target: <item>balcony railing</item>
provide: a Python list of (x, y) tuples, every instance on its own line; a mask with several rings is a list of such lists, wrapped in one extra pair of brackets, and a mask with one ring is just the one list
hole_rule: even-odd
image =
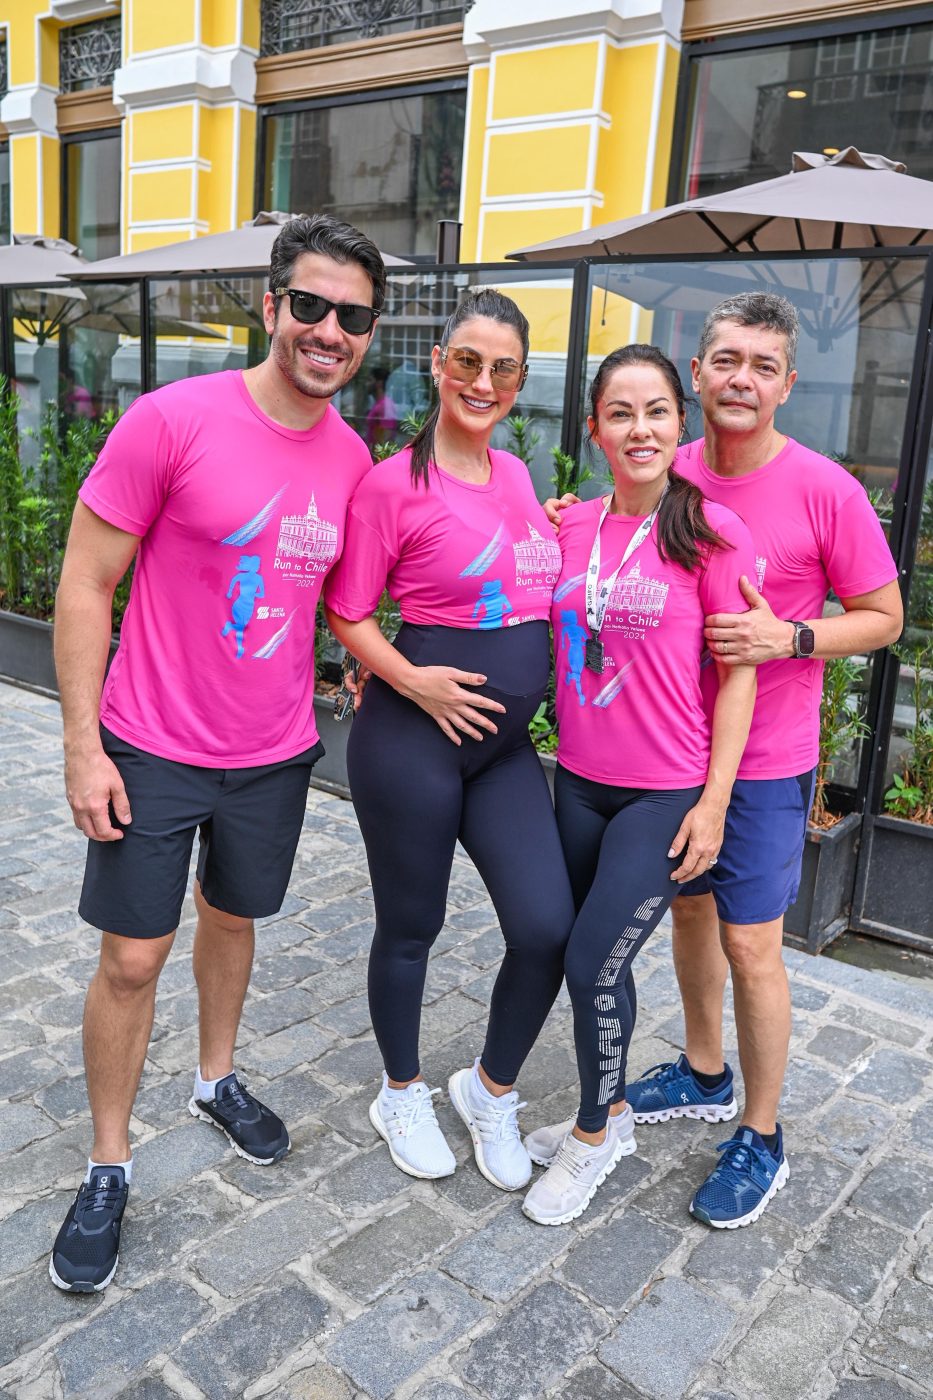
[(121, 63), (121, 19), (117, 16), (63, 29), (60, 33), (60, 90), (65, 93), (85, 90), (112, 85), (114, 72)]
[(410, 31), (459, 22), (472, 6), (474, 0), (262, 0), (261, 55), (281, 54), (400, 32)]
[(0, 100), (4, 97), (8, 90), (8, 65), (7, 46), (4, 38), (0, 42)]

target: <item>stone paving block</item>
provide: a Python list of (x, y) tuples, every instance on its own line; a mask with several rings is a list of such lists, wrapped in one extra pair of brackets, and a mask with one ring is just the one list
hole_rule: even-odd
[(537, 1228), (521, 1213), (521, 1201), (513, 1200), (481, 1229), (476, 1230), (438, 1261), (441, 1268), (467, 1286), (496, 1302), (506, 1302), (569, 1246), (574, 1236), (569, 1226)]
[(637, 1155), (623, 1157), (614, 1171), (599, 1189), (587, 1210), (573, 1225), (576, 1230), (584, 1230), (596, 1220), (608, 1218), (622, 1202), (636, 1203), (636, 1191), (651, 1171), (650, 1165)]
[(842, 1096), (815, 1120), (814, 1127), (836, 1156), (854, 1165), (890, 1133), (896, 1121), (896, 1115), (890, 1108)]
[(461, 989), (465, 995), (478, 1003), (481, 1007), (488, 1008), (494, 987), (498, 977), (500, 968), (498, 963), (491, 966), (470, 981), (464, 984)]
[(933, 1155), (933, 1102), (923, 1104), (910, 1115), (909, 1133), (912, 1142), (923, 1151)]
[(438, 1273), (427, 1271), (416, 1275), (353, 1321), (346, 1324), (325, 1348), (329, 1359), (348, 1374), (353, 1382), (375, 1400), (385, 1400), (405, 1381), (434, 1359), (483, 1317), (486, 1309), (464, 1289)]
[(426, 1056), (430, 1054), (434, 1047), (448, 1041), (467, 1026), (480, 1023), (485, 1019), (474, 1001), (455, 990), (423, 1009), (421, 1019), (421, 1045)]
[[(101, 1295), (79, 1297), (63, 1293), (52, 1285), (48, 1273), (48, 1255), (38, 1261), (12, 1285), (8, 1283), (0, 1291), (0, 1368), (7, 1365), (24, 1351), (28, 1351), (65, 1324), (85, 1316), (89, 1319), (86, 1326), (91, 1326), (102, 1299)], [(66, 1204), (45, 1248), (50, 1251), (54, 1237), (67, 1209)]]
[(0, 1054), (4, 1055), (31, 1047), (40, 1046), (46, 1044), (46, 1035), (39, 1025), (17, 1016), (9, 1016), (0, 1021)]
[(236, 1207), (209, 1182), (195, 1182), (175, 1192), (144, 1204), (137, 1199), (135, 1175), (121, 1236), (120, 1263), (116, 1281), (120, 1287), (132, 1288), (164, 1271), (177, 1259), (213, 1239), (238, 1213)]
[(65, 1391), (70, 1396), (101, 1395), (107, 1385), (142, 1368), (150, 1359), (164, 1352), (174, 1352), (180, 1337), (209, 1314), (209, 1306), (191, 1287), (175, 1280), (161, 1280), (119, 1300), (115, 1305), (97, 1313), (83, 1329), (70, 1334), (57, 1347), (57, 1360)]
[(851, 1081), (849, 1088), (854, 1092), (881, 1099), (888, 1104), (900, 1105), (922, 1093), (931, 1070), (929, 1061), (898, 1050), (882, 1049), (875, 1052), (862, 1072)]
[(189, 1121), (136, 1147), (134, 1151), (133, 1192), (137, 1199), (150, 1201), (163, 1192), (191, 1181), (202, 1172), (233, 1154), (233, 1149), (220, 1131), (187, 1115)]
[(877, 1378), (860, 1377), (842, 1380), (831, 1393), (828, 1400), (896, 1400), (912, 1393), (897, 1385), (893, 1380)]
[(158, 998), (156, 1006), (155, 1021), (155, 1032), (162, 1030), (168, 1033), (185, 1030), (198, 1025), (199, 1005), (196, 989)]
[(499, 930), (495, 910), (491, 902), (487, 900), (468, 908), (450, 913), (446, 921), (447, 925), (455, 931), (463, 933), (478, 933), (494, 927), (498, 938), (500, 955), (502, 950), (502, 936)]
[(672, 964), (661, 964), (646, 978), (636, 977), (637, 995), (640, 1011), (656, 1013), (664, 1008), (680, 1004), (680, 996), (675, 974)]
[(553, 1035), (559, 1024), (553, 1012), (541, 1036), (522, 1068), (518, 1086), (522, 1097), (528, 1100), (529, 1108), (524, 1111), (524, 1116), (529, 1117), (537, 1102), (554, 1092), (569, 1086), (578, 1087), (579, 1082), (575, 1057), (571, 1049), (553, 1042)]
[(89, 1110), (85, 1077), (80, 1073), (54, 1082), (41, 1090), (35, 1096), (35, 1101), (42, 1109), (60, 1124), (79, 1114), (89, 1116)]
[(490, 923), (494, 925), (470, 940), (460, 951), (459, 955), (482, 969), (492, 965), (497, 967), (501, 963), (504, 953), (504, 944), (501, 932), (495, 920), (495, 913), (491, 911)]
[(306, 946), (310, 949), (313, 938), (312, 930), (304, 923), (302, 913), (302, 922), (296, 922), (286, 918), (278, 918), (274, 922), (263, 925), (257, 936), (257, 946), (265, 957), (273, 953), (282, 954), (289, 950)]
[(193, 1072), (188, 1069), (158, 1083), (147, 1082), (152, 1076), (144, 1076), (143, 1085), (137, 1095), (133, 1111), (134, 1117), (155, 1128), (164, 1128), (187, 1125), (190, 1116), (187, 1107), (193, 1091)]
[(250, 994), (243, 1009), (243, 1022), (257, 1033), (268, 1035), (310, 1018), (314, 1011), (315, 1005), (313, 996), (302, 988), (293, 986), (281, 989), (272, 994), (260, 997)]
[(933, 1175), (925, 1165), (910, 1159), (889, 1156), (871, 1171), (852, 1196), (852, 1205), (871, 1212), (906, 1228), (917, 1228), (926, 1214), (933, 1206)]
[(933, 1288), (914, 1279), (908, 1278), (901, 1282), (888, 1302), (877, 1325), (867, 1340), (864, 1353), (867, 1360), (884, 1366), (928, 1389), (933, 1371)]
[(312, 977), (326, 968), (328, 963), (322, 958), (302, 948), (284, 953), (277, 953), (259, 958), (253, 966), (250, 985), (253, 991), (267, 993), (291, 986)]
[(832, 1217), (822, 1234), (795, 1270), (795, 1276), (798, 1282), (822, 1288), (859, 1307), (868, 1303), (885, 1277), (905, 1241), (899, 1232), (859, 1214), (847, 1211)]
[(319, 1124), (308, 1122), (289, 1126), (292, 1149), (281, 1162), (268, 1166), (257, 1165), (231, 1153), (218, 1170), (223, 1179), (258, 1200), (271, 1200), (306, 1192), (313, 1183), (335, 1170), (353, 1154), (353, 1147)]
[[(419, 1201), (406, 1204), (392, 1215), (384, 1215), (355, 1234), (339, 1242), (314, 1264), (315, 1270), (352, 1297), (362, 1302), (372, 1302), (400, 1274), (417, 1267), (432, 1255), (439, 1255), (455, 1237), (455, 1228), (447, 1219), (425, 1204)], [(440, 1259), (441, 1265), (450, 1273), (446, 1259)]]
[(737, 1304), (752, 1298), (760, 1286), (774, 1274), (794, 1245), (794, 1230), (768, 1211), (755, 1225), (754, 1229), (728, 1230), (706, 1230), (684, 1267), (685, 1272)]
[[(493, 1212), (505, 1208), (510, 1197), (492, 1185), (480, 1174), (474, 1163), (471, 1148), (461, 1142), (456, 1144), (460, 1149), (461, 1163), (455, 1173), (432, 1182), (431, 1189), (466, 1213), (475, 1222), (486, 1217)], [(453, 1134), (446, 1135), (449, 1142), (454, 1146)]]
[(472, 983), (476, 976), (475, 967), (455, 954), (446, 954), (442, 956), (432, 956), (429, 960), (423, 1003), (428, 1004), (455, 989), (461, 989), (466, 993), (467, 985)]
[(796, 1119), (816, 1109), (828, 1100), (841, 1085), (842, 1080), (834, 1071), (808, 1061), (793, 1058), (789, 1061), (781, 1098), (781, 1111), (783, 1119)]
[(328, 936), (316, 935), (314, 941), (315, 951), (323, 954), (338, 963), (368, 955), (372, 943), (375, 923), (372, 910), (366, 920), (346, 927)]
[(339, 933), (346, 927), (362, 923), (369, 923), (371, 928), (374, 914), (372, 901), (356, 895), (334, 900), (320, 907), (306, 909), (302, 915), (302, 923), (315, 932), (326, 934)]
[(791, 976), (789, 981), (792, 1005), (795, 1010), (818, 1011), (825, 1007), (830, 1000), (830, 996), (825, 992), (808, 984), (796, 977)]
[(44, 1051), (53, 1058), (57, 1064), (60, 1073), (62, 1069), (69, 1071), (83, 1069), (84, 1062), (82, 1036), (80, 1030), (55, 1040), (48, 1040)]
[(882, 1015), (863, 1006), (837, 1002), (832, 1011), (832, 1016), (835, 1021), (852, 1026), (861, 1031), (875, 1037), (909, 1048), (915, 1045), (923, 1038), (925, 1031), (903, 1019), (897, 1020)]
[[(85, 1172), (90, 1142), (87, 1125), (82, 1122), (77, 1122), (23, 1149), (5, 1160), (3, 1165), (4, 1187), (13, 1196), (34, 1196), (38, 1190), (62, 1187), (69, 1190), (72, 1197)], [(67, 1208), (67, 1202), (61, 1211), (63, 1216)]]
[(319, 1247), (342, 1230), (341, 1222), (319, 1199), (303, 1195), (237, 1221), (233, 1228), (214, 1237), (208, 1247), (193, 1259), (192, 1266), (200, 1278), (227, 1297), (235, 1297), (304, 1254)]
[(315, 1009), (319, 1010), (350, 998), (358, 996), (367, 990), (367, 959), (356, 959), (351, 962), (335, 967), (331, 967), (307, 980), (303, 985), (315, 999)]
[(318, 1024), (342, 1037), (351, 1038), (368, 1033), (371, 1029), (371, 1020), (368, 997), (365, 993), (357, 997), (348, 999), (322, 1010), (317, 1011), (315, 1018)]
[(411, 1400), (468, 1400), (466, 1393), (461, 1387), (453, 1385), (445, 1381), (431, 1381), (417, 1390)]
[(309, 1021), (252, 1041), (237, 1057), (246, 1070), (262, 1074), (268, 1078), (273, 1078), (306, 1063), (314, 1062), (333, 1046), (334, 1037)]
[(353, 1400), (354, 1390), (345, 1377), (323, 1360), (317, 1359), (309, 1366), (297, 1371), (277, 1386), (274, 1393), (277, 1400)]
[(0, 987), (0, 1016), (5, 1016), (11, 1012), (28, 1008), (35, 1010), (61, 994), (61, 986), (49, 978), (39, 974), (19, 976), (14, 980), (4, 982)]
[(164, 1380), (157, 1376), (148, 1375), (135, 1380), (127, 1387), (119, 1392), (115, 1400), (178, 1400), (178, 1392), (169, 1387)]
[(291, 920), (293, 915), (299, 915), (307, 908), (308, 904), (307, 900), (300, 898), (295, 892), (290, 890), (286, 895), (281, 907), (274, 915), (256, 920), (257, 930), (261, 930), (261, 938), (267, 936), (266, 931), (271, 929), (272, 925), (284, 920)]
[(34, 1094), (44, 1086), (60, 1076), (60, 1069), (55, 1060), (45, 1051), (37, 1052), (31, 1048), (0, 1061), (0, 1100)]
[[(448, 1080), (453, 1073), (462, 1068), (471, 1066), (482, 1050), (485, 1033), (484, 1017), (480, 1013), (473, 1025), (442, 1044), (427, 1044), (423, 1035), (421, 1043), (422, 1047), (423, 1071), (429, 1085), (442, 1087), (446, 1096)], [(459, 1131), (466, 1137), (466, 1130), (461, 1123)]]
[(5, 1281), (42, 1257), (46, 1260), (70, 1202), (57, 1195), (27, 1202), (0, 1222), (0, 1269)]
[(370, 1147), (379, 1139), (368, 1117), (369, 1108), (378, 1091), (378, 1082), (365, 1086), (354, 1093), (338, 1098), (332, 1094), (333, 1101), (321, 1110), (320, 1117), (343, 1137), (360, 1146)]
[[(678, 1153), (673, 1168), (653, 1184), (640, 1189), (633, 1198), (633, 1204), (660, 1221), (678, 1225), (682, 1228), (690, 1223), (688, 1207), (694, 1193), (717, 1164), (717, 1156), (707, 1148), (702, 1150)], [(635, 1126), (640, 1151), (646, 1141), (658, 1142), (658, 1128)], [(679, 1134), (681, 1123), (674, 1123), (674, 1131)], [(624, 1171), (627, 1158), (619, 1166)], [(663, 1125), (662, 1132), (669, 1126)], [(721, 1131), (724, 1125), (717, 1125)]]
[(460, 1374), (487, 1400), (538, 1400), (544, 1391), (555, 1385), (572, 1365), (591, 1350), (608, 1329), (602, 1316), (555, 1282), (549, 1280), (529, 1294), (516, 1306), (504, 1314), (492, 1329), (473, 1342), (459, 1363)]
[(186, 1070), (193, 1078), (194, 1070), (198, 1062), (199, 1045), (197, 1029), (192, 1027), (177, 1033), (169, 1034), (162, 1040), (155, 1039), (151, 1041), (147, 1051), (147, 1060), (168, 1075), (173, 1075)]
[(808, 1288), (787, 1288), (768, 1303), (768, 1307), (725, 1360), (723, 1368), (728, 1381), (733, 1381), (758, 1400), (786, 1400), (790, 1396), (806, 1396), (832, 1356), (838, 1353), (858, 1321), (858, 1312), (838, 1299), (826, 1294), (815, 1295)]
[(735, 1316), (730, 1308), (684, 1280), (672, 1277), (662, 1280), (624, 1319), (611, 1338), (598, 1348), (599, 1359), (622, 1378), (656, 1400), (679, 1400), (703, 1367), (711, 1358), (729, 1331)]
[(632, 1295), (648, 1284), (663, 1262), (679, 1244), (681, 1236), (679, 1231), (653, 1221), (639, 1211), (632, 1209), (590, 1233), (575, 1246), (561, 1267), (560, 1276), (598, 1304), (613, 1312), (620, 1311)]
[(250, 1090), (281, 1117), (289, 1127), (313, 1116), (319, 1116), (322, 1109), (333, 1103), (336, 1097), (336, 1091), (323, 1083), (315, 1067), (296, 1071), (267, 1082), (257, 1076), (249, 1080)]
[(295, 1351), (304, 1346), (335, 1320), (328, 1304), (287, 1270), (281, 1280), (271, 1284), (211, 1325), (201, 1329), (179, 1348), (173, 1349), (173, 1359), (210, 1400), (226, 1400), (241, 1396), (250, 1384), (266, 1375)]
[(371, 1206), (388, 1200), (414, 1185), (414, 1181), (394, 1165), (385, 1146), (381, 1144), (376, 1149), (356, 1157), (337, 1173), (322, 1183), (321, 1190), (332, 1202), (342, 1209)]
[(770, 1203), (768, 1210), (796, 1226), (808, 1227), (815, 1223), (838, 1199), (852, 1180), (851, 1169), (831, 1156), (810, 1151), (797, 1151), (789, 1141), (786, 1145), (789, 1171), (789, 1182)]
[(11, 1152), (44, 1138), (57, 1131), (57, 1125), (44, 1113), (39, 1109), (27, 1104), (17, 1103), (5, 1105), (0, 1113), (0, 1152)]
[(832, 1025), (827, 1025), (822, 1027), (806, 1046), (807, 1053), (828, 1061), (840, 1068), (846, 1068), (866, 1052), (872, 1044), (871, 1037), (846, 1028)]
[(378, 1092), (383, 1070), (383, 1062), (375, 1039), (364, 1039), (345, 1045), (322, 1056), (315, 1064), (317, 1070), (344, 1085), (354, 1088), (364, 1085), (372, 1087), (372, 1097)]
[(642, 1400), (641, 1394), (605, 1367), (596, 1362), (590, 1362), (574, 1373), (562, 1388), (554, 1393), (554, 1400)]

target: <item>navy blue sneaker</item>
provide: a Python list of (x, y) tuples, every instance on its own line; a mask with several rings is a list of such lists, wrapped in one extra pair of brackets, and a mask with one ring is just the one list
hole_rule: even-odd
[(289, 1151), (290, 1141), (286, 1127), (280, 1118), (251, 1094), (233, 1072), (217, 1082), (214, 1100), (206, 1101), (192, 1097), (188, 1105), (191, 1115), (220, 1129), (230, 1141), (238, 1155), (256, 1164), (267, 1165), (278, 1161)]
[(102, 1291), (112, 1280), (118, 1263), (121, 1223), (129, 1193), (122, 1167), (104, 1165), (93, 1168), (89, 1181), (83, 1182), (55, 1240), (49, 1266), (50, 1279), (60, 1290), (78, 1293)]
[(697, 1081), (684, 1054), (675, 1062), (662, 1063), (650, 1068), (639, 1080), (627, 1084), (626, 1099), (632, 1109), (635, 1123), (656, 1123), (683, 1117), (712, 1123), (726, 1121), (734, 1117), (738, 1111), (733, 1089), (733, 1071), (725, 1064), (725, 1079), (717, 1089), (707, 1090)]
[(781, 1129), (779, 1123), (776, 1127), (777, 1147), (773, 1153), (754, 1129), (742, 1125), (729, 1141), (719, 1144), (717, 1149), (722, 1155), (716, 1167), (695, 1194), (689, 1208), (693, 1215), (714, 1228), (735, 1229), (755, 1222), (778, 1190), (782, 1189), (789, 1177), (789, 1169), (784, 1155)]

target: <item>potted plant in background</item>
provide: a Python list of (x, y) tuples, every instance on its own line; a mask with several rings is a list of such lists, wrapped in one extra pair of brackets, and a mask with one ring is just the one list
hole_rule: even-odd
[(832, 658), (825, 663), (820, 715), (819, 745), (813, 805), (806, 839), (798, 900), (785, 913), (785, 931), (804, 942), (808, 952), (817, 953), (848, 927), (861, 818), (859, 814), (845, 808), (852, 802), (849, 793), (832, 785), (838, 766), (852, 755), (853, 747), (871, 732), (860, 713), (859, 696), (864, 667), (858, 657)]

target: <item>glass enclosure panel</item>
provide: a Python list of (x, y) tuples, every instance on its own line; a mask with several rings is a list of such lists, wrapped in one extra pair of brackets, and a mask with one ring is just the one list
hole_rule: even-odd
[(24, 457), (31, 459), (38, 450), (36, 437), (50, 404), (57, 408), (60, 417), (96, 418), (110, 410), (121, 411), (141, 393), (141, 372), (139, 286), (135, 284), (61, 284), (56, 287), (13, 289), (8, 293), (13, 329), (13, 369), (15, 388), (22, 402), (20, 418)]
[(364, 230), (384, 251), (400, 256), (431, 256), (436, 250), (437, 220), (458, 218), (466, 99), (465, 86), (451, 89), (267, 116), (264, 121), (263, 208), (295, 212), (330, 212)]
[[(360, 373), (334, 400), (335, 406), (376, 452), (384, 453), (392, 443), (405, 443), (404, 417), (425, 414), (434, 399), (429, 357), (450, 313), (468, 288), (493, 285), (514, 297), (531, 322), (529, 377), (516, 405), (515, 413), (531, 419), (531, 437), (525, 449), (540, 496), (548, 495), (554, 466), (551, 451), (560, 441), (572, 292), (572, 274), (564, 268), (524, 270), (511, 266), (466, 270), (389, 270), (386, 306)], [(156, 385), (187, 376), (255, 364), (265, 357), (269, 345), (260, 318), (265, 276), (155, 281), (151, 284), (151, 315)], [(506, 425), (497, 427), (494, 444), (515, 450), (516, 441)]]
[(832, 151), (852, 144), (864, 151), (877, 151), (904, 161), (913, 176), (933, 178), (933, 66), (933, 24), (926, 23), (692, 57), (680, 198), (695, 198), (788, 173), (793, 151)]
[(7, 143), (0, 143), (0, 243), (7, 244), (11, 241), (11, 180), (9, 147)]
[[(637, 340), (657, 344), (675, 361), (686, 387), (690, 385), (690, 366), (705, 315), (720, 301), (739, 291), (771, 291), (786, 295), (799, 310), (801, 328), (797, 356), (798, 379), (776, 419), (779, 430), (838, 461), (866, 486), (885, 529), (890, 525), (894, 496), (903, 486), (898, 479), (900, 455), (907, 429), (906, 411), (920, 317), (926, 257), (694, 262), (604, 263), (591, 266), (584, 380), (588, 387), (602, 358), (616, 347)], [(581, 461), (597, 474), (580, 492), (593, 496), (604, 489), (605, 472), (586, 443), (581, 422)], [(855, 785), (855, 754), (835, 765), (834, 780), (840, 786)], [(694, 403), (688, 416), (688, 436), (703, 432), (699, 408)], [(830, 598), (826, 611), (839, 610), (839, 602)], [(868, 692), (867, 667), (860, 689)]]
[(113, 135), (98, 139), (68, 142), (64, 146), (66, 198), (66, 224), (65, 235), (91, 261), (120, 255), (120, 197), (121, 135), (118, 129)]

